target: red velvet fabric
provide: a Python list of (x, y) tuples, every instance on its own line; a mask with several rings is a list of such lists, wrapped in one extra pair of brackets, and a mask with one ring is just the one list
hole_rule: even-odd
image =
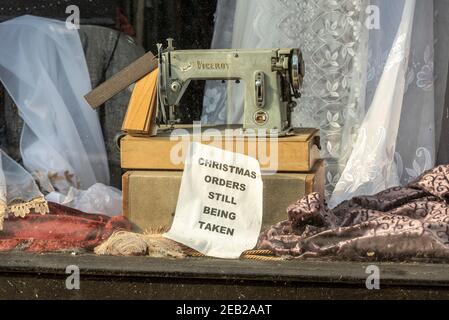
[(16, 250), (20, 251), (38, 253), (53, 252), (84, 249), (89, 251), (108, 239), (113, 232), (119, 230), (131, 230), (131, 225), (125, 217), (121, 216), (111, 218), (106, 216), (95, 214), (89, 214), (53, 203), (49, 203), (50, 214), (44, 215), (32, 213), (25, 218), (10, 217), (4, 221), (4, 229), (0, 233), (0, 252)]

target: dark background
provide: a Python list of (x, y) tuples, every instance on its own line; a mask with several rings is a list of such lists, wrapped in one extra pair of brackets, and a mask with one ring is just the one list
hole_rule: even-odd
[[(217, 0), (56, 0), (0, 0), (0, 23), (24, 14), (29, 14), (58, 19), (65, 21), (70, 14), (65, 13), (68, 5), (77, 5), (80, 9), (81, 24), (107, 27), (112, 30), (85, 28), (80, 31), (84, 49), (88, 50), (87, 59), (93, 88), (124, 67), (145, 51), (136, 47), (132, 53), (126, 54), (125, 48), (120, 51), (108, 40), (120, 38), (120, 43), (125, 41), (127, 35), (133, 37), (137, 43), (147, 51), (155, 52), (156, 43), (160, 42), (166, 44), (166, 39), (170, 37), (175, 39), (175, 47), (179, 49), (194, 49), (209, 48), (212, 41), (215, 14)], [(128, 90), (109, 102), (106, 106), (100, 109), (99, 113), (105, 139), (111, 173), (111, 185), (121, 188), (121, 175), (119, 150), (115, 147), (115, 136), (120, 133), (122, 120), (125, 114), (130, 94)], [(13, 102), (0, 84), (0, 147), (17, 161), (21, 162), (19, 143), (23, 123)], [(201, 118), (204, 82), (197, 82), (192, 84), (183, 99), (177, 115), (185, 124)], [(131, 46), (127, 50), (133, 50)]]

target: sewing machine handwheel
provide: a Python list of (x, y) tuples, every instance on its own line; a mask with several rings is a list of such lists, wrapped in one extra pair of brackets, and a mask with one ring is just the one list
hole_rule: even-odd
[(292, 83), (293, 88), (296, 92), (297, 91), (302, 87), (303, 79), (305, 75), (305, 66), (301, 51), (298, 49), (293, 49), (292, 52), (292, 56), (290, 60), (291, 61), (290, 70), (291, 73), (290, 76)]

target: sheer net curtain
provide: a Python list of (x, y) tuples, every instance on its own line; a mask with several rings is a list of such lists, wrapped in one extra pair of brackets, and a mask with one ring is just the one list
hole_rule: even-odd
[[(435, 9), (432, 1), (410, 0), (349, 0), (345, 1), (319, 0), (255, 0), (237, 1), (219, 1), (216, 20), (216, 27), (213, 46), (238, 48), (299, 47), (303, 50), (306, 61), (306, 76), (303, 93), (293, 117), (294, 126), (319, 127), (323, 138), (323, 156), (327, 161), (326, 191), (331, 206), (357, 195), (375, 193), (394, 185), (406, 183), (434, 165), (442, 114), (443, 100), (435, 94), (445, 94), (434, 89), (434, 79), (444, 82), (447, 78), (447, 67), (434, 69), (434, 21)], [(203, 121), (209, 123), (226, 121), (231, 123), (240, 122), (242, 107), (241, 93), (231, 84), (226, 93), (225, 87), (210, 83), (206, 89)], [(440, 60), (447, 62), (447, 48), (439, 48)], [(441, 8), (447, 6), (447, 0), (435, 0)]]
[(97, 113), (89, 107), (83, 96), (91, 90), (89, 75), (81, 42), (77, 30), (67, 29), (64, 22), (33, 16), (22, 16), (0, 24), (0, 38), (2, 42), (0, 49), (0, 78), (9, 94), (16, 104), (24, 123), (20, 147), (25, 168), (34, 174), (57, 181), (66, 181), (61, 188), (68, 189), (71, 185), (85, 189), (99, 182), (109, 185), (109, 170), (102, 132)]
[[(90, 108), (83, 96), (91, 90), (88, 70), (82, 44), (77, 30), (68, 29), (64, 22), (33, 16), (22, 16), (0, 24), (0, 38), (2, 42), (0, 49), (0, 80), (17, 106), (24, 123), (20, 144), (20, 148), (24, 166), (38, 182), (42, 192), (45, 192), (47, 200), (87, 212), (114, 215), (121, 213), (121, 192), (108, 186), (110, 180), (107, 156), (98, 114)], [(15, 179), (6, 179), (6, 185), (9, 190), (15, 183)], [(25, 197), (17, 201), (26, 202), (33, 199)], [(2, 197), (0, 192), (0, 211)], [(8, 197), (16, 193), (8, 193)], [(40, 191), (37, 196), (42, 197)], [(0, 163), (0, 176), (2, 168)]]

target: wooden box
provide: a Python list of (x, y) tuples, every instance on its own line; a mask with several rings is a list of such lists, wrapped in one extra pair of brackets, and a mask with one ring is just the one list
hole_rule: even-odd
[[(179, 171), (130, 171), (123, 175), (123, 203), (124, 215), (136, 226), (143, 231), (161, 227), (170, 227), (176, 210), (177, 201), (183, 172)], [(285, 173), (273, 175), (267, 175), (263, 177), (264, 187), (264, 209), (263, 228), (287, 219), (286, 208), (305, 195), (314, 192), (324, 193), (324, 168), (323, 161), (319, 160), (310, 173)]]
[(222, 148), (226, 150), (253, 156), (259, 160), (262, 170), (282, 172), (310, 172), (320, 157), (320, 142), (319, 129), (296, 129), (296, 135), (276, 138), (278, 140), (267, 138), (266, 140), (254, 138), (247, 138), (219, 136), (201, 136), (197, 138), (193, 135), (188, 134), (175, 138), (163, 134), (156, 137), (146, 137), (126, 136), (121, 141), (121, 165), (123, 169), (136, 170), (183, 170), (185, 157), (188, 141), (196, 141)]

